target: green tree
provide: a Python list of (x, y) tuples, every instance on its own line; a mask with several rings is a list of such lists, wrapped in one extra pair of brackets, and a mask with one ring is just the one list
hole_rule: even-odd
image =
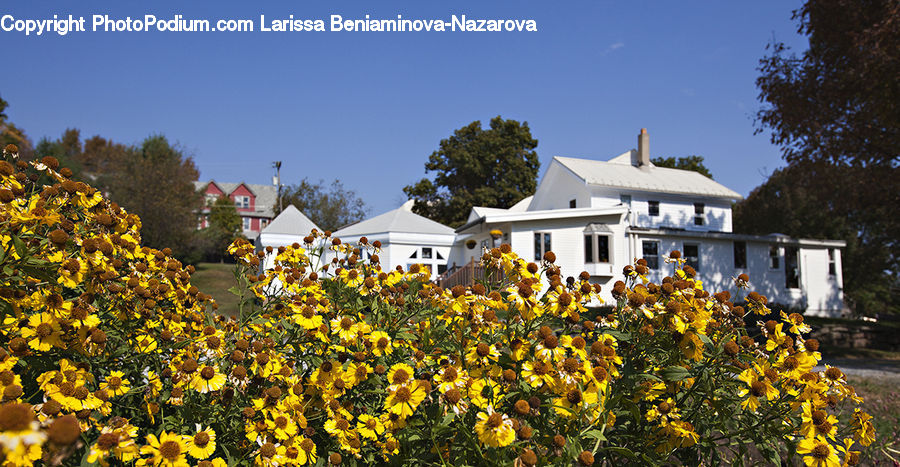
[(158, 248), (168, 245), (178, 254), (184, 254), (196, 229), (198, 222), (196, 211), (201, 204), (202, 198), (193, 185), (199, 174), (191, 157), (185, 155), (182, 149), (172, 145), (163, 135), (154, 135), (145, 139), (139, 147), (132, 148), (122, 162), (121, 169), (108, 175), (108, 186), (111, 199), (130, 211), (139, 215), (142, 221), (142, 238), (145, 245)]
[(243, 238), (242, 231), (242, 221), (233, 202), (227, 197), (221, 196), (209, 204), (210, 210), (208, 221), (208, 226), (195, 234), (195, 238), (192, 244), (192, 249), (197, 250), (191, 252), (192, 262), (203, 261), (216, 261), (221, 262), (228, 257), (225, 250), (238, 237)]
[(68, 128), (58, 140), (51, 140), (46, 137), (40, 139), (34, 150), (36, 157), (52, 156), (59, 160), (61, 165), (69, 168), (73, 173), (73, 178), (78, 179), (82, 179), (82, 166), (81, 159), (83, 152), (83, 148), (80, 137), (80, 130), (73, 128)]
[(694, 155), (683, 157), (662, 157), (652, 158), (651, 161), (655, 166), (660, 167), (672, 168), (693, 171), (697, 172), (713, 180), (713, 177), (711, 173), (705, 165), (703, 156)]
[(283, 206), (292, 204), (323, 230), (336, 230), (348, 224), (360, 221), (366, 217), (368, 209), (363, 199), (358, 196), (354, 190), (346, 189), (339, 180), (334, 180), (330, 185), (326, 185), (324, 181), (313, 182), (305, 178), (298, 184), (285, 187), (282, 193)]
[(404, 188), (404, 193), (415, 201), (413, 211), (438, 222), (455, 227), (463, 224), (473, 206), (507, 208), (535, 192), (540, 164), (535, 149), (538, 143), (532, 136), (527, 123), (503, 119), (499, 115), (491, 120), (489, 129), (483, 129), (480, 120), (454, 131), (451, 137), (441, 141), (438, 150), (432, 153), (425, 165), (425, 172), (435, 172), (434, 179), (425, 178)]
[[(790, 166), (757, 195), (773, 203), (772, 191), (796, 193), (797, 187), (785, 187), (790, 183), (801, 184), (805, 209), (793, 213), (791, 205), (785, 205), (780, 224), (771, 224), (772, 229), (791, 235), (824, 236), (826, 231), (813, 231), (790, 220), (814, 215), (808, 211), (817, 209), (832, 219), (841, 219), (843, 231), (837, 238), (848, 238), (856, 247), (848, 247), (844, 266), (845, 292), (856, 312), (898, 311), (898, 280), (900, 276), (898, 234), (900, 228), (896, 208), (900, 200), (900, 167), (897, 150), (900, 146), (900, 79), (900, 2), (893, 0), (854, 1), (850, 0), (810, 0), (794, 13), (799, 33), (808, 36), (809, 48), (798, 56), (782, 43), (769, 44), (769, 55), (761, 59), (757, 84), (763, 105), (756, 117), (757, 132), (770, 132), (771, 141), (781, 147), (783, 156)], [(758, 210), (740, 208), (735, 212), (754, 213)], [(827, 172), (830, 178), (818, 177)]]

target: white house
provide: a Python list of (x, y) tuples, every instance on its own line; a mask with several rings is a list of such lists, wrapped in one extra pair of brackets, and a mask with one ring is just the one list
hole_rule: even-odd
[(572, 276), (586, 270), (607, 292), (622, 276), (622, 269), (638, 258), (645, 258), (651, 270), (650, 277), (657, 282), (673, 270), (663, 262), (663, 255), (679, 249), (710, 290), (734, 290), (732, 278), (744, 272), (750, 276), (752, 289), (767, 296), (770, 302), (805, 308), (810, 315), (836, 315), (843, 309), (840, 248), (846, 246), (843, 241), (795, 239), (781, 235), (755, 236), (732, 233), (731, 204), (742, 198), (739, 194), (696, 172), (657, 167), (650, 162), (648, 133), (643, 128), (638, 138), (638, 147), (607, 161), (554, 157), (534, 195), (507, 209), (473, 207), (466, 224), (456, 229), (458, 239), (449, 260), (461, 264), (480, 257), (482, 248), (493, 243), (489, 232), (495, 229), (503, 232), (504, 238), (520, 256), (538, 261), (546, 251), (553, 251), (562, 270)]
[[(347, 243), (364, 236), (383, 245), (380, 261), (385, 268), (421, 263), (430, 266), (434, 277), (452, 275), (458, 267), (479, 259), (484, 249), (500, 243), (509, 243), (514, 251), (526, 259), (539, 261), (545, 252), (553, 250), (563, 273), (574, 276), (587, 270), (593, 282), (601, 284), (608, 296), (614, 282), (623, 278), (622, 269), (639, 258), (647, 259), (651, 279), (658, 282), (673, 269), (662, 260), (671, 250), (679, 250), (711, 291), (735, 290), (732, 278), (747, 272), (752, 289), (768, 297), (769, 302), (805, 308), (810, 315), (838, 315), (843, 309), (841, 255), (842, 241), (798, 239), (776, 234), (757, 236), (732, 233), (731, 205), (742, 197), (732, 190), (696, 172), (657, 167), (650, 162), (648, 133), (642, 128), (637, 147), (607, 161), (554, 157), (534, 195), (507, 209), (473, 207), (465, 224), (455, 230), (411, 212), (412, 201), (397, 209), (343, 228), (333, 234)], [(501, 238), (492, 238), (491, 231), (502, 231)]]
[(383, 269), (391, 269), (401, 265), (405, 270), (412, 264), (423, 264), (429, 267), (434, 279), (446, 271), (451, 250), (456, 240), (456, 234), (452, 228), (418, 215), (411, 211), (413, 201), (408, 201), (399, 208), (345, 227), (333, 233), (333, 237), (339, 238), (346, 242), (355, 242), (365, 235), (370, 243), (380, 241), (382, 245), (379, 260)]
[[(313, 229), (321, 231), (316, 224), (294, 206), (290, 204), (261, 231), (256, 241), (257, 248), (262, 249), (270, 246), (276, 249), (280, 246), (290, 245), (294, 243), (298, 243), (303, 244), (302, 239), (310, 234)], [(276, 255), (272, 254), (266, 256), (265, 268), (268, 269), (274, 266), (274, 259)]]

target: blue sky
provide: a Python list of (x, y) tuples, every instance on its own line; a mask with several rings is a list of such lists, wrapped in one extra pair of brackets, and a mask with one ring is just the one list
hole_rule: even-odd
[(6, 70), (0, 77), (0, 95), (12, 105), (6, 113), (36, 141), (43, 136), (57, 137), (68, 127), (78, 127), (86, 138), (95, 134), (132, 144), (158, 132), (181, 144), (194, 158), (203, 179), (271, 184), (271, 161), (283, 160), (282, 182), (295, 183), (303, 178), (340, 179), (365, 199), (374, 215), (403, 203), (402, 187), (424, 177), (424, 163), (441, 140), (475, 119), (486, 123), (496, 115), (529, 122), (544, 170), (555, 155), (605, 160), (635, 146), (640, 127), (649, 128), (651, 156), (703, 155), (716, 180), (746, 196), (783, 162), (766, 135), (754, 135), (753, 116), (758, 108), (755, 70), (773, 36), (801, 51), (806, 45), (790, 18), (799, 1), (709, 2), (504, 1), (478, 2), (307, 1), (81, 2), (4, 0), (0, 15), (37, 19), (55, 14), (170, 17), (178, 13), (188, 18), (287, 18), (363, 17), (448, 18), (454, 14), (477, 18), (536, 19), (537, 33), (345, 33), (225, 33), (93, 32), (25, 37), (22, 33), (0, 31), (0, 43), (7, 52)]

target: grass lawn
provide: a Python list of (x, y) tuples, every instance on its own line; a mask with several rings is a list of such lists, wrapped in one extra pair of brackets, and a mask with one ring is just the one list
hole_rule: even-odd
[(195, 265), (196, 272), (191, 276), (191, 284), (195, 286), (202, 292), (209, 294), (215, 299), (219, 306), (218, 312), (226, 316), (238, 316), (238, 297), (227, 290), (236, 285), (233, 273), (235, 264), (209, 263), (200, 263)]
[(865, 400), (860, 408), (874, 417), (873, 423), (876, 429), (876, 439), (874, 443), (865, 449), (858, 445), (854, 448), (861, 450), (860, 465), (881, 465), (892, 466), (900, 460), (900, 386), (900, 378), (866, 378), (849, 376), (848, 381)]

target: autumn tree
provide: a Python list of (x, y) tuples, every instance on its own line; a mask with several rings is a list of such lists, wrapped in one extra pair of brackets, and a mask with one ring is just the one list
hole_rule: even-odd
[(221, 262), (229, 257), (226, 251), (228, 246), (237, 238), (243, 238), (242, 232), (242, 221), (232, 200), (226, 196), (221, 196), (208, 204), (210, 210), (207, 227), (195, 232), (188, 248), (187, 260), (191, 263), (204, 262)]
[(769, 55), (762, 59), (757, 84), (763, 105), (756, 117), (757, 132), (768, 132), (789, 165), (775, 174), (735, 209), (735, 227), (748, 231), (756, 220), (771, 230), (795, 236), (847, 238), (844, 267), (845, 293), (851, 306), (860, 314), (899, 310), (900, 276), (898, 237), (900, 226), (896, 212), (900, 199), (900, 169), (898, 165), (900, 134), (900, 1), (808, 0), (794, 15), (799, 33), (809, 38), (809, 48), (799, 55), (778, 41), (769, 45)]
[(670, 168), (693, 171), (697, 172), (713, 180), (712, 174), (705, 165), (703, 156), (695, 155), (689, 155), (691, 156), (679, 157), (660, 157), (652, 158), (651, 161), (655, 166), (660, 167)]
[(315, 182), (305, 178), (300, 183), (285, 187), (282, 193), (283, 206), (292, 204), (317, 225), (324, 229), (334, 231), (344, 226), (364, 219), (368, 213), (368, 209), (363, 199), (359, 197), (354, 190), (346, 189), (339, 180), (335, 180), (328, 184), (322, 180)]
[(480, 120), (454, 131), (452, 136), (441, 141), (438, 149), (431, 154), (425, 165), (425, 173), (434, 172), (434, 179), (425, 178), (402, 189), (409, 198), (415, 200), (413, 212), (449, 226), (455, 227), (463, 224), (473, 206), (507, 208), (535, 192), (540, 164), (535, 149), (538, 143), (532, 136), (527, 123), (503, 119), (499, 115), (491, 120), (489, 129), (483, 129)]

